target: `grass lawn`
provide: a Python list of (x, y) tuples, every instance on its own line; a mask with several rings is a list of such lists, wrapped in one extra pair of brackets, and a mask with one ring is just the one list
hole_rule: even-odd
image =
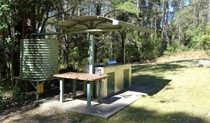
[(210, 68), (194, 67), (193, 68), (194, 62), (174, 62), (162, 64), (148, 65), (137, 65), (133, 67), (133, 76), (135, 80), (135, 84), (140, 85), (154, 85), (158, 88), (152, 94), (142, 99), (140, 99), (131, 105), (125, 110), (119, 113), (118, 115), (124, 114), (128, 116), (133, 116), (132, 120), (138, 122), (149, 122), (160, 123), (164, 122), (185, 123), (210, 123)]
[(106, 122), (113, 123), (131, 123), (135, 122), (142, 123), (210, 123), (210, 68), (196, 67), (194, 61), (182, 61), (180, 62), (172, 62), (159, 64), (133, 65), (132, 71), (133, 81), (133, 85), (147, 85), (156, 86), (156, 90), (147, 96), (141, 98), (132, 104), (108, 119), (104, 119), (96, 117), (74, 113), (61, 113), (61, 112), (49, 115), (42, 115), (44, 114), (35, 115), (32, 117), (23, 118), (19, 120), (16, 120), (16, 122), (32, 121), (45, 122), (55, 122), (62, 121), (62, 119), (67, 118), (73, 119), (72, 122), (93, 123), (108, 123)]

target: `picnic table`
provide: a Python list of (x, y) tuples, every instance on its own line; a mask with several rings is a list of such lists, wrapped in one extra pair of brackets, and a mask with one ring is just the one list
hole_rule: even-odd
[(72, 79), (73, 81), (73, 90), (72, 88), (73, 98), (77, 97), (76, 96), (76, 80), (81, 80), (85, 82), (87, 82), (87, 107), (91, 107), (91, 83), (99, 81), (98, 86), (98, 98), (101, 103), (102, 101), (102, 96), (101, 85), (102, 79), (108, 78), (106, 77), (109, 75), (101, 75), (85, 73), (68, 72), (67, 73), (55, 74), (54, 73), (54, 77), (61, 79), (59, 80), (60, 84), (60, 102), (63, 102), (64, 96), (64, 79)]

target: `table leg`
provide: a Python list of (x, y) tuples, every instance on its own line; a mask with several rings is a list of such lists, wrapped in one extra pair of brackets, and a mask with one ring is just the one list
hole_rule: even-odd
[(98, 100), (101, 104), (102, 102), (102, 89), (101, 84), (102, 80), (99, 80), (98, 87)]
[(85, 80), (83, 83), (83, 87), (84, 95), (87, 95), (87, 82)]
[(76, 80), (74, 78), (73, 82), (73, 86), (72, 90), (73, 92), (72, 91), (73, 95), (73, 99), (77, 98), (76, 97)]
[(64, 79), (60, 79), (60, 102), (63, 102), (64, 94)]
[(36, 100), (40, 99), (39, 98), (38, 87), (39, 82), (36, 82)]
[(91, 107), (91, 86), (90, 82), (87, 82), (87, 107)]

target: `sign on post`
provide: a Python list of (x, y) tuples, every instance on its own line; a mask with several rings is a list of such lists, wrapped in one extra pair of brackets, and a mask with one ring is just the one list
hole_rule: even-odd
[(41, 83), (38, 83), (38, 91), (37, 89), (38, 93), (43, 93), (44, 91), (44, 85), (41, 81)]

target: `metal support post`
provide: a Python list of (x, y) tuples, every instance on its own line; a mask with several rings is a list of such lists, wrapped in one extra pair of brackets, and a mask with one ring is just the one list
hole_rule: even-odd
[(36, 82), (36, 100), (40, 99), (39, 98), (38, 87), (39, 82)]
[(64, 96), (64, 79), (60, 79), (60, 102), (63, 102)]
[(101, 104), (103, 100), (102, 99), (102, 87), (101, 86), (102, 80), (98, 80), (98, 100)]
[(91, 107), (91, 86), (90, 82), (87, 82), (87, 107)]
[(73, 93), (73, 99), (77, 98), (76, 97), (76, 81), (77, 80), (73, 79), (73, 87), (72, 92), (73, 90), (72, 95)]
[(89, 44), (90, 42), (89, 47), (89, 73), (92, 74), (94, 73), (94, 41), (93, 34), (90, 34), (89, 39)]

